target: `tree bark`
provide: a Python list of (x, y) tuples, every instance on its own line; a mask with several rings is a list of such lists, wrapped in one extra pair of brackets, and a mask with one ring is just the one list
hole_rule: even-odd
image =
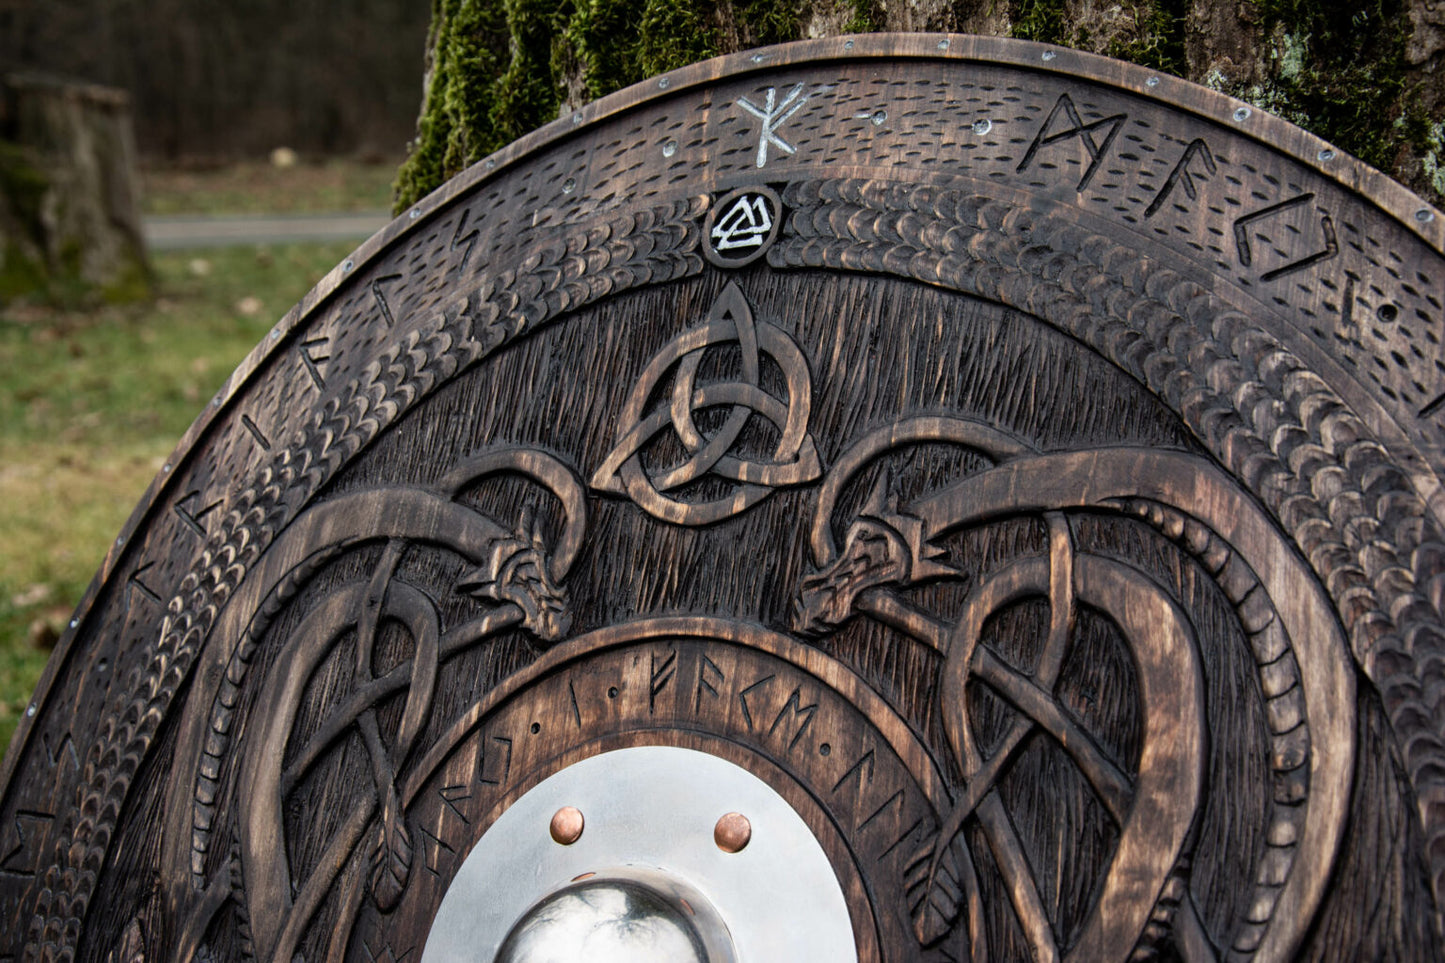
[(1165, 71), (1238, 97), (1294, 122), (1392, 175), (1438, 206), (1445, 200), (1445, 3), (1438, 0), (1371, 0), (1343, 5), (1326, 0), (643, 0), (436, 0), (427, 56), (427, 83), (415, 141), (397, 183), (397, 210), (401, 210), (470, 164), (559, 115), (627, 85), (707, 57), (789, 40), (871, 31), (944, 31), (1018, 37), (1084, 49)]
[(131, 115), (128, 96), (121, 90), (11, 74), (3, 79), (3, 104), (0, 108), (0, 303), (20, 295), (40, 293), (64, 298), (97, 294), (108, 300), (129, 300), (147, 295), (151, 281), (139, 212)]

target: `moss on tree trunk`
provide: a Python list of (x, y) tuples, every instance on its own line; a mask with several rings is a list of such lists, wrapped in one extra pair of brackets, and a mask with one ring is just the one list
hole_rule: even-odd
[(475, 161), (566, 111), (651, 76), (719, 54), (796, 39), (885, 30), (962, 32), (1018, 37), (1084, 49), (1169, 72), (1244, 99), (1296, 123), (1394, 176), (1439, 205), (1445, 198), (1445, 6), (1422, 0), (1092, 0), (640, 0), (434, 0), (424, 101), (412, 150), (397, 179), (397, 210), (403, 209)]

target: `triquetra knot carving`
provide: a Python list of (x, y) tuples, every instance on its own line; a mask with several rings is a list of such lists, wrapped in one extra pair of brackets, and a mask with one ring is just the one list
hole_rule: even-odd
[[(777, 326), (756, 319), (737, 285), (730, 282), (715, 302), (705, 323), (676, 336), (652, 358), (631, 392), (619, 422), (626, 427), (590, 481), (595, 489), (627, 496), (654, 517), (680, 525), (705, 525), (736, 515), (763, 500), (776, 488), (808, 483), (820, 477), (821, 467), (808, 426), (812, 390), (806, 361), (797, 344)], [(736, 379), (699, 384), (699, 371), (709, 349), (735, 342), (741, 352), (741, 373)], [(646, 468), (643, 463), (643, 449), (670, 428), (686, 453), (684, 460), (666, 469)], [(738, 443), (752, 418), (764, 418), (779, 434), (771, 455), (758, 458), (738, 449)], [(680, 491), (710, 475), (739, 485), (727, 494), (696, 501), (681, 501)], [(762, 358), (767, 357), (781, 369), (787, 396), (778, 398), (763, 388)], [(705, 435), (696, 415), (706, 409), (725, 409), (726, 418), (717, 430)], [(675, 367), (670, 395), (650, 412), (643, 414), (656, 389)]]

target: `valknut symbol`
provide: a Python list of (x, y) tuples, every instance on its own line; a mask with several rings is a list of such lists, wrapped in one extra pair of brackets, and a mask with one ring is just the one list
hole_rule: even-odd
[(774, 226), (774, 220), (765, 198), (760, 195), (745, 195), (738, 198), (708, 234), (717, 251), (726, 252), (746, 249), (751, 250), (762, 246)]
[(705, 239), (704, 254), (712, 264), (725, 268), (738, 268), (754, 262), (763, 256), (777, 238), (782, 217), (782, 204), (775, 192), (764, 186), (753, 186), (734, 191), (721, 198), (709, 211), (704, 224)]
[[(591, 479), (592, 488), (628, 497), (652, 516), (679, 525), (706, 525), (738, 514), (763, 500), (776, 488), (811, 482), (821, 476), (821, 466), (808, 426), (811, 390), (807, 363), (798, 345), (778, 327), (756, 319), (737, 285), (730, 282), (715, 302), (705, 324), (679, 334), (650, 361), (631, 392), (619, 421), (626, 428)], [(698, 384), (698, 371), (710, 349), (735, 343), (741, 351), (741, 374), (736, 380)], [(671, 428), (686, 454), (680, 463), (666, 468), (644, 468), (641, 450)], [(768, 420), (779, 438), (770, 456), (759, 458), (739, 450), (738, 443), (752, 418)], [(687, 502), (668, 495), (710, 476), (739, 484), (726, 496)], [(768, 355), (781, 371), (787, 396), (778, 398), (761, 387), (761, 356)], [(727, 411), (719, 428), (706, 435), (694, 416), (709, 408)], [(670, 393), (647, 414), (643, 411), (662, 380), (675, 369)]]

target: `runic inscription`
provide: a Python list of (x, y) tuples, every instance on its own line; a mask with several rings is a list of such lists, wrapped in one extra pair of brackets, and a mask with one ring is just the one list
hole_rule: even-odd
[(1077, 191), (1084, 191), (1093, 179), (1100, 165), (1104, 161), (1127, 118), (1125, 114), (1115, 114), (1087, 122), (1082, 119), (1071, 97), (1065, 92), (1058, 99), (1019, 163), (1017, 170), (1023, 173), (1039, 158), (1041, 152), (1063, 141), (1076, 140), (1083, 148), (1088, 160), (1076, 186)]
[(1180, 188), (1190, 201), (1197, 200), (1199, 192), (1196, 180), (1217, 175), (1218, 168), (1206, 141), (1197, 138), (1188, 144), (1163, 185), (1145, 210), (1145, 218), (1153, 217), (1170, 197), (1176, 188)]
[(756, 167), (764, 168), (768, 159), (768, 148), (772, 146), (785, 154), (793, 154), (797, 150), (779, 134), (779, 129), (808, 102), (808, 96), (803, 93), (804, 85), (800, 83), (792, 86), (780, 100), (776, 87), (767, 87), (763, 105), (759, 106), (746, 97), (739, 98), (736, 105), (759, 121), (758, 143), (756, 159)]
[[(1266, 245), (1280, 243), (1262, 233), (1266, 225), (1275, 222), (1277, 231), (1287, 229), (1280, 226), (1296, 211), (1307, 211), (1314, 198), (1313, 194), (1304, 194), (1269, 206), (1240, 217), (1234, 224), (1234, 233), (1240, 265), (1247, 267), (1254, 266), (1256, 258), (1256, 245), (1262, 242)], [(1319, 245), (1318, 249), (1263, 271), (1259, 279), (1268, 282), (1297, 272), (1337, 256), (1339, 248), (1333, 220), (1328, 213), (1320, 212), (1318, 217)], [(1290, 253), (1280, 252), (1277, 256), (1281, 259), (1290, 258)], [(1287, 228), (1294, 233), (1299, 233), (1298, 228)]]

